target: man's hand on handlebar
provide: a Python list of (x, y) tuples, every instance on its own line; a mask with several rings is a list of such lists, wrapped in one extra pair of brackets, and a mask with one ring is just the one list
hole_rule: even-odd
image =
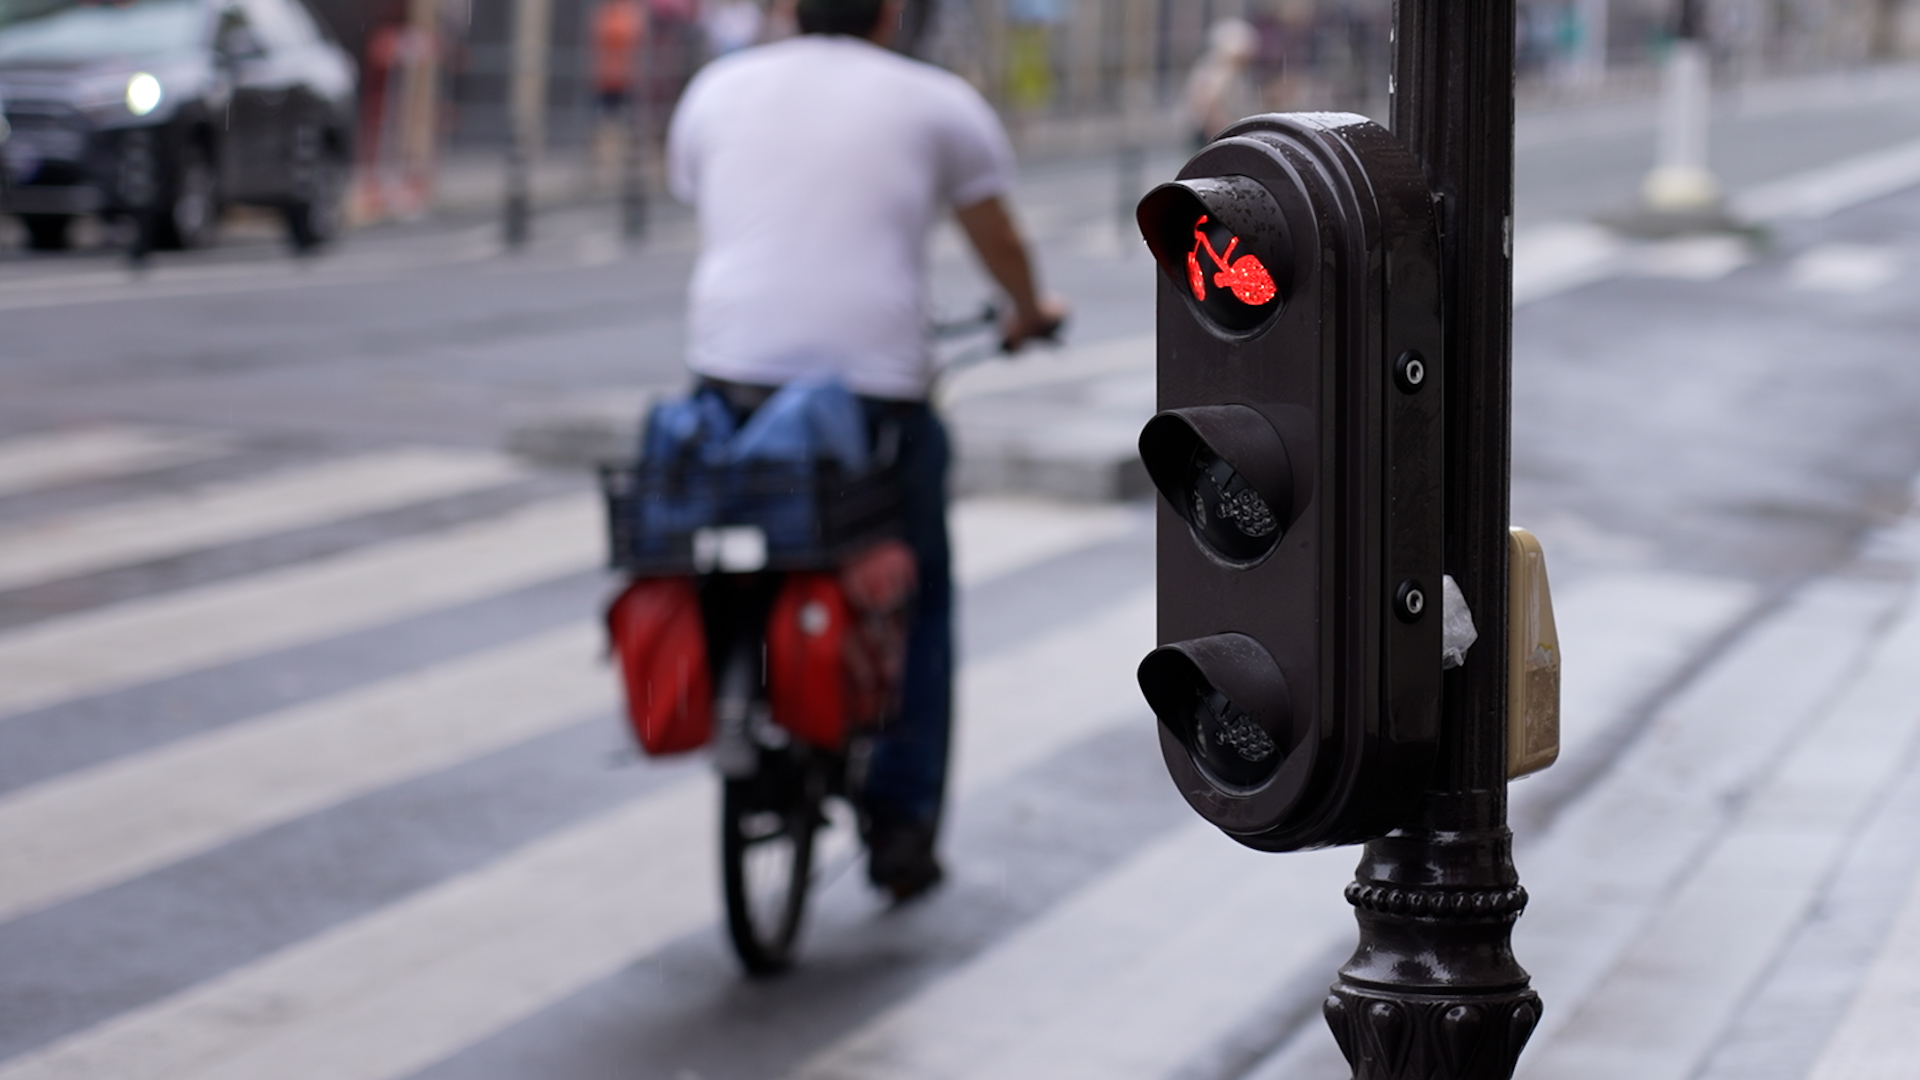
[(1002, 323), (1002, 348), (1010, 355), (1031, 341), (1053, 338), (1066, 318), (1067, 308), (1056, 298), (1040, 296), (1026, 246), (1001, 198), (994, 196), (955, 211), (957, 219), (982, 260), (984, 266), (1012, 303), (1013, 311)]
[(1056, 297), (1048, 297), (1027, 308), (1016, 308), (1002, 321), (1002, 350), (1010, 355), (1016, 353), (1028, 343), (1038, 341), (1055, 342), (1068, 317), (1069, 311), (1064, 302)]

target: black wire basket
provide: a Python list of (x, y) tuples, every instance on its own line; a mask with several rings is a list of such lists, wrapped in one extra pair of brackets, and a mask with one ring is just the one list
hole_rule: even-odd
[(830, 461), (800, 463), (758, 462), (720, 466), (686, 462), (601, 465), (600, 480), (607, 510), (610, 567), (636, 574), (657, 575), (822, 568), (836, 565), (863, 547), (900, 533), (901, 486), (895, 469), (850, 475)]

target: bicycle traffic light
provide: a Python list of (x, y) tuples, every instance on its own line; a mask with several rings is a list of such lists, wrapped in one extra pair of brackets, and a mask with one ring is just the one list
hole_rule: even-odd
[(1418, 163), (1384, 128), (1352, 114), (1258, 116), (1230, 127), (1139, 204), (1137, 221), (1162, 271), (1158, 287), (1158, 413), (1140, 434), (1140, 453), (1161, 496), (1157, 536), (1158, 642), (1139, 668), (1139, 684), (1157, 716), (1163, 753), (1175, 782), (1195, 810), (1249, 847), (1277, 851), (1362, 841), (1390, 830), (1420, 797), (1439, 736), (1442, 653), (1442, 304), (1437, 230), (1431, 196)]

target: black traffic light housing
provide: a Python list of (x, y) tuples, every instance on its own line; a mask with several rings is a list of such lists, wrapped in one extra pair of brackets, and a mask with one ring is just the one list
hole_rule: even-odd
[(1139, 666), (1140, 685), (1159, 719), (1162, 750), (1175, 783), (1198, 812), (1249, 847), (1278, 851), (1364, 841), (1400, 824), (1424, 791), (1440, 732), (1443, 479), (1442, 306), (1438, 237), (1430, 192), (1417, 161), (1380, 126), (1353, 114), (1291, 114), (1254, 117), (1229, 128), (1138, 205), (1139, 225), (1162, 271), (1158, 288), (1158, 413), (1141, 434), (1140, 453), (1163, 499), (1158, 524), (1159, 647)]

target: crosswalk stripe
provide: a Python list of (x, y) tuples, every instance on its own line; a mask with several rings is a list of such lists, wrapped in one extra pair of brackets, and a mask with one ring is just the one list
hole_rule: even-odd
[(1810, 719), (1818, 716), (1880, 632), (1879, 622), (1902, 594), (1882, 581), (1830, 580), (1810, 586), (1671, 703), (1598, 785), (1567, 811), (1541, 843), (1520, 852), (1521, 869), (1533, 901), (1515, 929), (1515, 946), (1544, 1000), (1553, 1001), (1520, 1064), (1519, 1077), (1558, 1077), (1559, 1042), (1649, 921), (1727, 826), (1737, 807)]
[(1916, 1003), (1920, 1003), (1920, 879), (1916, 879), (1888, 938), (1808, 1076), (1808, 1080), (1909, 1080), (1920, 1060), (1920, 1025), (1914, 1024)]
[(1033, 499), (983, 497), (959, 502), (950, 513), (955, 582), (965, 588), (1019, 568), (1121, 535), (1143, 517), (1137, 510), (1126, 506), (1071, 504)]
[(952, 779), (961, 791), (975, 790), (1111, 724), (1117, 716), (1145, 713), (1133, 669), (1153, 646), (1154, 598), (1151, 589), (1124, 594), (1117, 602), (1006, 657), (997, 657), (961, 669), (956, 695), (961, 714), (955, 730), (956, 748)]
[[(283, 1080), (371, 1080), (405, 1075), (618, 970), (715, 918), (713, 793), (710, 780), (686, 781), (533, 844), (498, 862), (206, 983), (59, 1041), (0, 1067), (0, 1080), (212, 1078), (274, 1076)], [(1151, 637), (1152, 596), (1142, 591), (1017, 652), (973, 665), (963, 674), (958, 798), (1037, 762), (1140, 707), (1126, 674)], [(1057, 688), (1037, 695), (1028, 691), (1043, 683)]]
[[(592, 567), (604, 556), (603, 521), (594, 497), (551, 500), (500, 518), (431, 536), (395, 541), (311, 563), (48, 621), (0, 635), (0, 716), (235, 659), (333, 633), (339, 633)], [(1126, 510), (1022, 507), (991, 500), (958, 502), (954, 543), (958, 579), (966, 587), (1112, 537), (1130, 526)]]
[[(1749, 584), (1737, 580), (1662, 572), (1625, 571), (1593, 574), (1553, 597), (1565, 663), (1562, 686), (1562, 761), (1589, 754), (1595, 741), (1671, 676), (1678, 665), (1698, 654), (1704, 644), (1754, 605), (1758, 592)], [(1529, 786), (1516, 788), (1516, 798), (1525, 799)]]
[(1744, 220), (1771, 222), (1798, 219), (1816, 219), (1920, 183), (1920, 141), (1911, 141), (1817, 167), (1742, 192), (1733, 200), (1735, 212)]
[(1290, 972), (1353, 933), (1354, 922), (1341, 893), (1353, 870), (1353, 851), (1328, 850), (1278, 860), (1251, 852), (1197, 822), (1156, 843), (954, 974), (828, 1047), (793, 1073), (795, 1080), (874, 1080), (908, 1077), (944, 1080), (1009, 1077), (1156, 1077), (1168, 1075), (1261, 1002), (1246, 1000), (1246, 987)]
[(0, 529), (0, 590), (245, 540), (504, 483), (524, 474), (501, 456), (425, 448), (405, 448), (270, 474), (183, 493), (159, 495)]
[[(1777, 179), (1742, 192), (1733, 199), (1735, 216), (1743, 220), (1770, 222), (1818, 218), (1920, 184), (1920, 140), (1878, 150)], [(1555, 222), (1528, 229), (1514, 238), (1512, 288), (1512, 301), (1516, 308), (1614, 275), (1638, 261), (1630, 257), (1649, 248), (1629, 242), (1599, 226), (1580, 222)]]
[(0, 800), (0, 921), (140, 874), (246, 834), (387, 785), (536, 736), (613, 705), (612, 678), (592, 660), (602, 633), (584, 623), (426, 670), (414, 672), (39, 784)]
[(1848, 842), (1856, 823), (1905, 763), (1920, 722), (1920, 671), (1911, 660), (1920, 650), (1920, 608), (1879, 637), (1866, 670), (1840, 697), (1824, 707), (1817, 722), (1801, 726), (1786, 759), (1742, 800), (1745, 810), (1704, 856), (1690, 860), (1688, 880), (1657, 911), (1534, 1067), (1557, 1080), (1629, 1076), (1651, 1080), (1683, 1080), (1692, 1073), (1808, 907)]
[(143, 473), (216, 456), (224, 450), (224, 441), (212, 435), (171, 433), (131, 426), (107, 426), (54, 432), (8, 440), (0, 444), (0, 495), (9, 495), (88, 480)]
[[(1354, 936), (1354, 920), (1341, 896), (1357, 857), (1356, 851), (1259, 856), (1227, 843), (1209, 826), (1169, 840), (949, 980), (841, 1040), (797, 1072), (805, 1080), (861, 1080), (884, 1077), (1155, 1077), (1173, 1074), (1261, 1008), (1309, 963)], [(1678, 575), (1622, 573), (1596, 576), (1558, 598), (1569, 654), (1579, 658), (1565, 698), (1570, 754), (1577, 754), (1665, 670), (1658, 660), (1684, 657), (1751, 602), (1751, 590), (1737, 583)], [(1169, 876), (1183, 881), (1179, 897), (1169, 895)], [(1621, 626), (1638, 627), (1638, 635), (1617, 635)]]
[(174, 594), (154, 597), (34, 624), (0, 636), (0, 714), (12, 713), (239, 659), (305, 641), (359, 629), (589, 569), (604, 556), (601, 513), (595, 498), (573, 496), (536, 504), (500, 518)]
[(1517, 307), (1585, 285), (1612, 275), (1617, 269), (1627, 245), (1603, 227), (1585, 222), (1557, 222), (1543, 225), (1521, 232), (1513, 241), (1512, 303)]
[[(1551, 1076), (1533, 1065), (1661, 900), (1665, 888), (1724, 821), (1729, 800), (1770, 764), (1773, 748), (1847, 671), (1896, 597), (1885, 588), (1831, 582), (1807, 590), (1758, 633), (1741, 642), (1710, 676), (1667, 705), (1635, 746), (1543, 835), (1520, 830), (1517, 861), (1532, 901), (1515, 929), (1515, 951), (1547, 1003), (1546, 1017), (1521, 1064), (1521, 1077)], [(1517, 784), (1511, 793), (1514, 821), (1541, 820), (1539, 801), (1556, 799), (1555, 782), (1567, 768), (1580, 769), (1609, 752), (1598, 737), (1675, 673), (1709, 639), (1749, 611), (1755, 590), (1737, 581), (1658, 572), (1626, 571), (1588, 576), (1555, 597), (1567, 672), (1563, 688), (1563, 751), (1557, 768)], [(1248, 1075), (1247, 1080), (1345, 1076), (1349, 1071), (1323, 1024), (1311, 1023)], [(1781, 692), (1765, 677), (1788, 670), (1802, 679)], [(1739, 673), (1729, 679), (1716, 673), (1729, 664)]]
[(713, 913), (714, 796), (708, 784), (688, 781), (548, 838), (498, 862), (447, 882), (236, 971), (0, 1066), (3, 1080), (154, 1080), (226, 1076), (351, 1078), (402, 1075), (567, 991), (628, 963), (631, 953), (609, 949), (609, 943), (648, 951), (699, 925)]

